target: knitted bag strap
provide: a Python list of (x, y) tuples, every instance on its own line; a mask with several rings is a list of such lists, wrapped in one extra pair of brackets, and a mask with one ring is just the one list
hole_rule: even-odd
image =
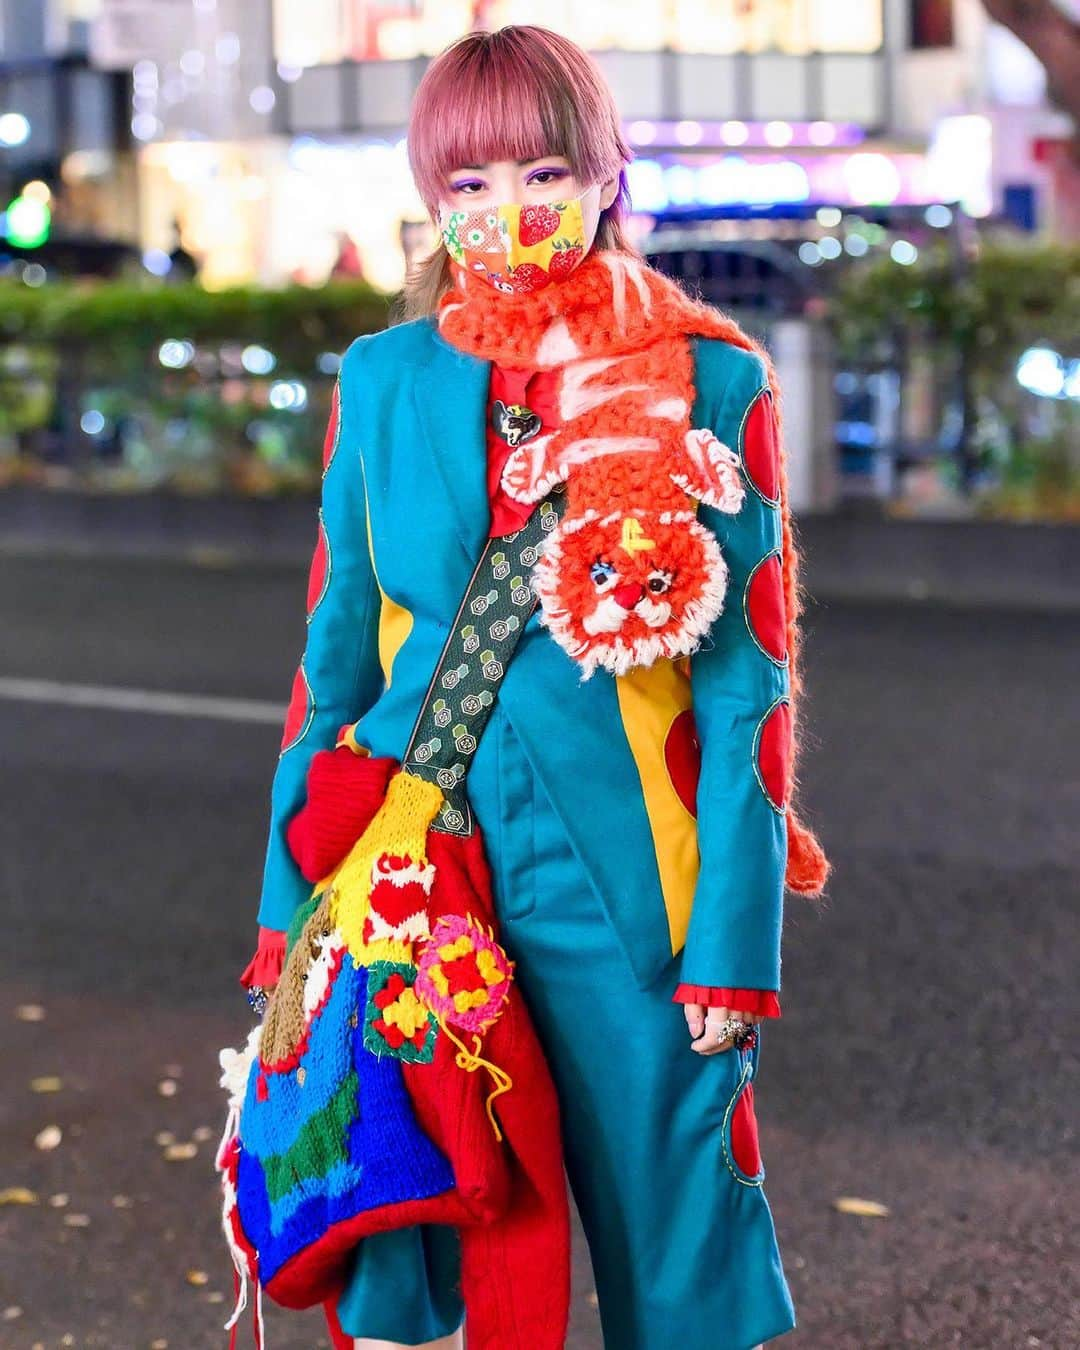
[(544, 538), (554, 530), (565, 510), (565, 488), (561, 485), (542, 501), (517, 532), (489, 538), (472, 574), (421, 705), (401, 764), (406, 771), (438, 785), (445, 799), (430, 828), (464, 837), (473, 834), (474, 822), (463, 784), (511, 657), (539, 600), (528, 579)]

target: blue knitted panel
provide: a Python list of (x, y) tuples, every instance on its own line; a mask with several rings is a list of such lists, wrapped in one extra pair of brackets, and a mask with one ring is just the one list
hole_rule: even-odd
[[(303, 1089), (296, 1086), (296, 1073), (266, 1076), (269, 1096), (260, 1103), (255, 1088), (259, 1067), (254, 1065), (241, 1116), (238, 1201), (242, 1226), (259, 1254), (261, 1280), (265, 1283), (305, 1247), (320, 1240), (329, 1229), (360, 1214), (390, 1204), (436, 1196), (452, 1190), (455, 1180), (449, 1161), (418, 1126), (398, 1059), (374, 1056), (363, 1045), (367, 971), (346, 955), (327, 1004), (312, 1026), (309, 1045), (301, 1062), (307, 1073)], [(359, 1079), (358, 1108), (346, 1135), (345, 1156), (320, 1176), (302, 1177), (274, 1204), (269, 1200), (262, 1163), (293, 1144), (304, 1124), (325, 1107), (353, 1067)], [(358, 1012), (356, 1028), (348, 1024), (353, 1011)]]

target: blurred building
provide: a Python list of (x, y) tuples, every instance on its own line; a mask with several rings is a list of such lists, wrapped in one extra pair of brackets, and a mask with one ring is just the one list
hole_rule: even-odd
[[(74, 0), (52, 3), (0, 0), (0, 213), (0, 250), (7, 239), (9, 252), (28, 252), (17, 240), (46, 236), (37, 246), (42, 257), (68, 271), (114, 271), (133, 250), (139, 229), (136, 161), (130, 134), (130, 92), (128, 75), (94, 68), (88, 57), (89, 17), (99, 7)], [(32, 188), (25, 204), (21, 197), (27, 184)]]
[[(658, 219), (771, 218), (770, 225), (739, 225), (737, 236), (817, 238), (821, 231), (776, 223), (827, 208), (962, 206), (971, 216), (1005, 215), (1021, 227), (1053, 230), (1061, 206), (1055, 192), (1053, 144), (1063, 135), (1062, 119), (1047, 108), (1041, 67), (1012, 36), (987, 21), (979, 0), (662, 0), (650, 3), (507, 0), (196, 0), (0, 0), (0, 113), (27, 118), (29, 139), (0, 155), (9, 183), (22, 170), (44, 177), (44, 164), (74, 181), (114, 173), (113, 201), (97, 210), (102, 223), (123, 233), (135, 212), (137, 243), (156, 258), (174, 248), (177, 221), (210, 286), (248, 279), (321, 281), (334, 267), (345, 234), (355, 243), (365, 276), (387, 288), (400, 284), (404, 263), (401, 244), (425, 218), (409, 179), (403, 141), (410, 100), (429, 56), (472, 26), (540, 21), (595, 50), (616, 92), (637, 157), (630, 176), (642, 230)], [(122, 124), (117, 114), (117, 81), (127, 88)], [(803, 265), (830, 261), (826, 255), (804, 250)], [(132, 144), (139, 174), (124, 177)]]
[(971, 222), (1003, 220), (1016, 230), (1068, 235), (1078, 208), (1068, 119), (1048, 106), (1043, 69), (1026, 48), (990, 20), (978, 0), (588, 0), (182, 0), (0, 0), (0, 258), (34, 285), (60, 272), (143, 270), (177, 280), (195, 271), (210, 289), (243, 282), (320, 284), (331, 276), (363, 276), (388, 291), (401, 285), (407, 259), (436, 242), (409, 175), (404, 138), (412, 96), (430, 57), (471, 28), (537, 21), (565, 33), (596, 54), (616, 95), (636, 157), (629, 170), (635, 238), (658, 266), (690, 281), (768, 339), (781, 368), (789, 407), (810, 443), (792, 491), (796, 504), (828, 505), (836, 495), (837, 446), (844, 492), (888, 496), (904, 463), (940, 451), (941, 404), (906, 387), (900, 361), (837, 371), (820, 316), (823, 298), (849, 265), (876, 255), (909, 266), (929, 241), (949, 241), (958, 256)]

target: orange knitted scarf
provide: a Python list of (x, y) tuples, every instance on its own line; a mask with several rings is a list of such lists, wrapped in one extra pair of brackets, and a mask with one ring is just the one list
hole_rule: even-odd
[(698, 300), (633, 254), (596, 249), (562, 281), (531, 294), (506, 295), (454, 264), (454, 286), (439, 300), (438, 330), (454, 347), (502, 365), (559, 370), (560, 424), (517, 447), (508, 459), (502, 481), (507, 493), (524, 502), (540, 500), (558, 483), (566, 482), (567, 506), (562, 523), (546, 543), (532, 575), (550, 633), (589, 676), (600, 666), (618, 675), (634, 667), (693, 653), (723, 605), (728, 573), (715, 537), (696, 517), (695, 498), (728, 513), (740, 510), (744, 492), (738, 456), (707, 429), (689, 425), (694, 399), (692, 337), (716, 338), (757, 354), (765, 365), (777, 425), (783, 574), (789, 678), (790, 741), (787, 886), (806, 895), (820, 895), (830, 866), (816, 837), (791, 811), (798, 743), (795, 704), (801, 688), (799, 558), (791, 520), (785, 456), (779, 434), (780, 394), (768, 353), (725, 314)]

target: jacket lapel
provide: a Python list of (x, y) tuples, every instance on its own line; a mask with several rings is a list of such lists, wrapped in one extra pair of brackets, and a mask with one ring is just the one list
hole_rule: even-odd
[(486, 422), (491, 363), (455, 349), (438, 334), (433, 324), (427, 359), (412, 368), (413, 392), (421, 435), (437, 481), (453, 511), (456, 531), (471, 571), (482, 551), (490, 529), (490, 507), (487, 488)]

